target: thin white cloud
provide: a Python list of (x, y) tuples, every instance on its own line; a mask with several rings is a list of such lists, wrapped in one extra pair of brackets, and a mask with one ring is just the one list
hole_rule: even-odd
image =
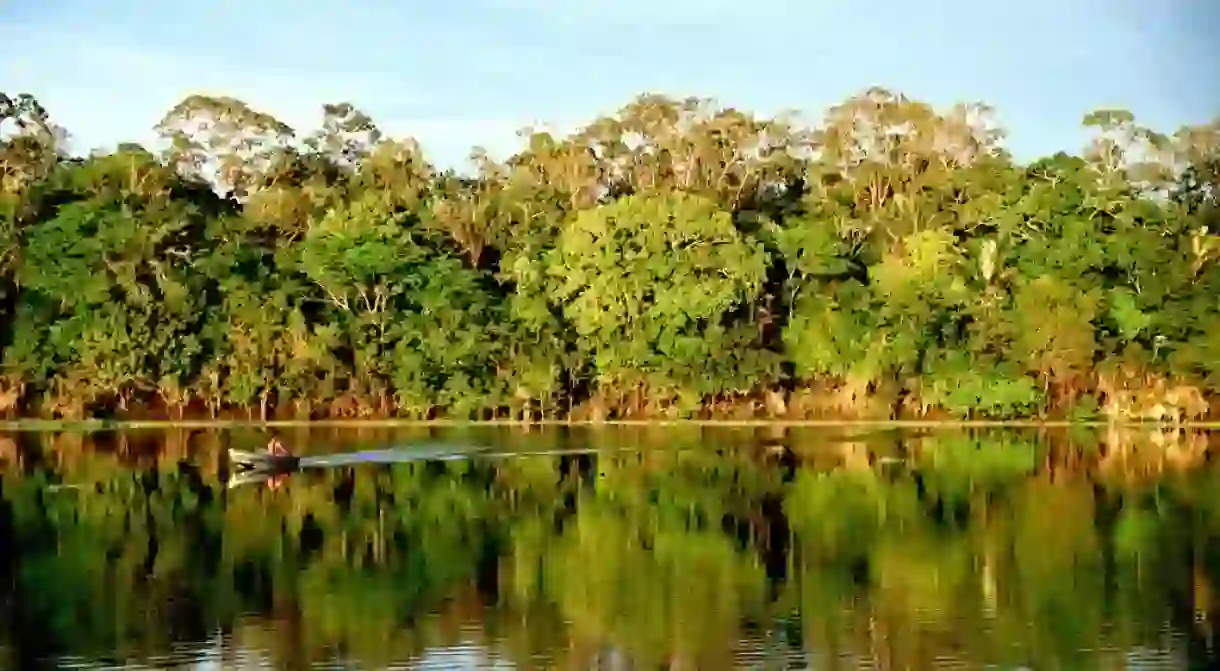
[(496, 156), (506, 156), (522, 146), (516, 132), (526, 125), (541, 125), (537, 120), (521, 118), (466, 118), (433, 114), (411, 114), (442, 103), (402, 84), (401, 76), (363, 70), (321, 72), (263, 67), (238, 68), (211, 54), (169, 50), (148, 45), (120, 44), (99, 35), (82, 34), (80, 28), (56, 26), (24, 26), (21, 33), (0, 27), (0, 40), (15, 47), (8, 57), (0, 61), (0, 78), (6, 91), (34, 93), (70, 135), (70, 149), (75, 153), (112, 148), (122, 142), (156, 143), (154, 127), (173, 106), (192, 94), (233, 96), (305, 133), (320, 125), (322, 104), (347, 101), (368, 113), (389, 136), (416, 138), (432, 160), (444, 165), (462, 165), (477, 144)]
[(490, 157), (502, 160), (521, 150), (526, 144), (519, 132), (529, 129), (550, 132), (559, 135), (571, 133), (580, 126), (580, 122), (569, 120), (546, 121), (508, 118), (397, 118), (377, 121), (379, 127), (391, 137), (412, 137), (418, 140), (429, 159), (442, 167), (464, 168), (473, 149), (478, 147), (486, 151)]
[(242, 100), (296, 128), (313, 128), (320, 122), (322, 104), (349, 100), (358, 106), (375, 101), (378, 106), (402, 109), (427, 103), (421, 96), (385, 95), (394, 90), (384, 78), (355, 72), (332, 72), (321, 75), (280, 69), (249, 68), (236, 72), (204, 54), (187, 55), (113, 44), (52, 31), (29, 40), (40, 49), (25, 49), (23, 53), (55, 54), (41, 61), (31, 56), (9, 59), (2, 78), (8, 90), (34, 93), (74, 138), (73, 149), (79, 151), (130, 141), (147, 142), (153, 135), (153, 126), (176, 104), (192, 94), (228, 95)]
[(739, 25), (746, 29), (750, 24), (737, 24), (743, 20), (757, 22), (774, 19), (767, 13), (782, 11), (789, 14), (804, 13), (817, 3), (784, 2), (784, 0), (753, 0), (749, 2), (734, 0), (593, 0), (570, 1), (541, 0), (487, 0), (498, 9), (523, 11), (547, 16), (559, 21), (587, 23), (652, 26), (667, 25), (689, 26), (698, 25)]

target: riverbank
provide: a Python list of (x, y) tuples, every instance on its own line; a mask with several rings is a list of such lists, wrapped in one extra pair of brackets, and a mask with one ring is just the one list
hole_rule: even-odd
[(568, 427), (589, 428), (643, 427), (790, 428), (935, 429), (1018, 429), (1113, 428), (1157, 430), (1220, 430), (1220, 421), (1168, 421), (1042, 420), (1033, 419), (1011, 420), (712, 420), (689, 419), (669, 420), (463, 420), (441, 419), (420, 420), (383, 418), (379, 419), (262, 420), (256, 419), (127, 419), (54, 420), (30, 418), (0, 420), (0, 431), (50, 431), (148, 429), (307, 428), (428, 428), (495, 427), (520, 429)]
[[(1028, 404), (998, 409), (937, 403), (920, 391), (942, 382), (916, 378), (903, 385), (892, 383), (870, 391), (831, 382), (791, 388), (765, 388), (747, 393), (700, 398), (676, 393), (651, 395), (646, 387), (631, 393), (574, 393), (545, 405), (527, 398), (504, 404), (485, 397), (449, 398), (446, 403), (422, 403), (385, 394), (366, 396), (348, 393), (337, 398), (276, 400), (274, 395), (264, 396), (261, 403), (247, 405), (204, 401), (197, 386), (190, 392), (145, 391), (138, 394), (95, 396), (89, 401), (65, 387), (53, 396), (18, 384), (11, 388), (26, 390), (0, 398), (0, 421), (139, 422), (267, 423), (292, 424), (316, 422), (414, 424), (448, 424), (485, 423), (498, 425), (642, 423), (785, 424), (895, 423), (904, 425), (937, 424), (1106, 424), (1145, 423), (1175, 425), (1220, 422), (1220, 395), (1201, 384), (1160, 376), (1120, 377), (1096, 374), (1097, 382), (1086, 388), (1037, 390)], [(1032, 378), (992, 381), (987, 391), (1001, 397), (1012, 385), (1032, 385)]]

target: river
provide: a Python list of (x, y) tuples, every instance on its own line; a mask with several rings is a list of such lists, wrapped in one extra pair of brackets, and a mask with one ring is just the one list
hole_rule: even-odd
[(284, 446), (304, 456), (402, 453), (402, 460), (349, 458), (273, 477), (234, 479), (226, 449), (259, 450), (270, 434), (258, 427), (0, 432), (0, 664), (5, 668), (94, 668), (949, 669), (1213, 669), (1220, 572), (1220, 471), (1209, 458), (1220, 437), (1206, 432), (1097, 429), (893, 429), (670, 426), (603, 428), (289, 428), (278, 431)]

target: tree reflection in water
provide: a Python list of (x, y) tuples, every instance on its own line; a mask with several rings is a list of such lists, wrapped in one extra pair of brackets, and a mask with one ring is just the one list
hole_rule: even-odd
[(188, 660), (267, 662), (288, 669), (331, 660), (377, 667), (399, 662), (587, 668), (618, 663), (636, 668), (707, 669), (804, 661), (820, 667), (935, 668), (953, 663), (1040, 668), (1100, 668), (1158, 656), (1181, 666), (1208, 663), (1217, 609), (1212, 594), (1220, 566), (1220, 505), (1214, 495), (1218, 474), (1206, 461), (1209, 435), (1184, 433), (943, 430), (927, 433), (681, 428), (521, 431), (488, 429), (301, 431), (289, 443), (310, 454), (409, 439), (484, 440), (511, 452), (596, 448), (596, 453), (357, 466), (296, 472), (271, 490), (262, 483), (232, 484), (219, 456), (226, 446), (256, 446), (263, 439), (256, 430), (12, 433), (3, 439), (4, 476), (0, 484), (0, 608), (8, 666), (27, 669), (50, 660), (161, 666)]

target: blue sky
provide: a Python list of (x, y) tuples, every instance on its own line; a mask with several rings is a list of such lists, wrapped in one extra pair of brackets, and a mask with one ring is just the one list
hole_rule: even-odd
[(720, 103), (766, 113), (796, 108), (817, 117), (826, 108), (869, 86), (880, 85), (935, 104), (981, 100), (996, 106), (1011, 135), (1009, 146), (1019, 157), (1081, 147), (1080, 117), (1094, 107), (1125, 107), (1143, 122), (1165, 131), (1220, 116), (1220, 3), (1215, 0), (1054, 0), (992, 1), (911, 0), (454, 0), (432, 3), (410, 0), (212, 0), (203, 4), (127, 0), (0, 0), (0, 91), (34, 93), (74, 136), (74, 148), (107, 147), (126, 140), (147, 141), (162, 114), (191, 92), (235, 95), (299, 128), (314, 128), (324, 102), (352, 101), (392, 134), (415, 136), (437, 163), (459, 166), (476, 143), (501, 156), (519, 146), (514, 131), (526, 124), (548, 123), (564, 128), (616, 109), (642, 91), (715, 97)]

